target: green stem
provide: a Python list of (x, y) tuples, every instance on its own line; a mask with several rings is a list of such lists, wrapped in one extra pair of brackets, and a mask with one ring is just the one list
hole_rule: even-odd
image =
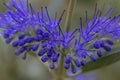
[(64, 80), (64, 66), (63, 68), (64, 64), (64, 56), (61, 56), (61, 58), (58, 70), (56, 78), (56, 80)]
[(65, 24), (65, 30), (68, 32), (70, 28), (69, 28), (71, 24), (71, 20), (72, 18), (74, 7), (76, 0), (69, 0), (69, 5), (67, 11), (66, 19)]

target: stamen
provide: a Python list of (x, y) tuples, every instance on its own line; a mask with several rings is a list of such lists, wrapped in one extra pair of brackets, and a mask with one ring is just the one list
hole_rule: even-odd
[(30, 10), (33, 18), (35, 12), (30, 2), (29, 7), (30, 5)]
[(24, 0), (18, 0), (20, 1), (20, 5), (25, 12), (25, 8), (24, 5), (24, 3), (25, 5)]
[[(86, 28), (88, 28), (88, 16), (87, 11), (85, 11), (86, 17)], [(87, 33), (87, 30), (86, 31)]]
[(41, 14), (43, 20), (43, 7), (41, 7)]
[(17, 6), (13, 5), (13, 7), (19, 11), (24, 17), (25, 15), (23, 12), (23, 11), (20, 10)]
[(114, 10), (114, 8), (109, 8), (104, 15), (105, 16), (107, 16), (111, 15), (111, 14)]
[(27, 6), (28, 14), (29, 12), (29, 2), (30, 1), (26, 0)]
[(55, 19), (54, 17), (55, 21), (54, 19), (54, 26), (56, 24), (57, 16), (57, 11), (55, 14)]
[(37, 14), (37, 15), (39, 23), (41, 23), (40, 15), (38, 11)]
[(14, 15), (10, 12), (7, 13), (12, 17), (13, 21), (14, 20), (19, 23), (21, 23), (14, 17), (16, 16), (12, 16)]
[(45, 7), (45, 8), (47, 15), (48, 18), (51, 24), (51, 20), (49, 14), (47, 7)]
[(91, 28), (87, 33), (87, 35), (94, 29), (99, 22), (99, 20), (97, 20), (97, 22), (95, 20), (94, 24), (95, 22), (97, 23), (93, 25), (95, 26), (91, 27)]
[(60, 23), (65, 12), (65, 10), (64, 10), (58, 21), (58, 25)]
[(81, 29), (75, 29), (70, 36), (71, 37), (78, 31)]
[(59, 25), (59, 33), (60, 31), (62, 35), (65, 39), (65, 37), (61, 28), (59, 24), (58, 27)]
[(97, 3), (96, 3), (94, 11), (93, 19), (94, 21), (97, 17)]
[(3, 6), (6, 8), (11, 10), (11, 8), (5, 3), (3, 3)]
[(81, 35), (83, 35), (82, 26), (83, 28), (82, 23), (82, 18), (80, 16), (80, 31)]

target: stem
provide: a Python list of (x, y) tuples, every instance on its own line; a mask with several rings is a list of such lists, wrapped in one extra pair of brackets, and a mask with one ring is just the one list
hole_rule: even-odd
[(69, 0), (69, 4), (66, 17), (65, 26), (65, 30), (68, 32), (70, 28), (69, 28), (71, 24), (71, 21), (73, 13), (74, 7), (76, 0)]
[(64, 66), (63, 68), (64, 64), (64, 56), (61, 56), (60, 64), (59, 65), (58, 72), (56, 78), (56, 80), (64, 80)]

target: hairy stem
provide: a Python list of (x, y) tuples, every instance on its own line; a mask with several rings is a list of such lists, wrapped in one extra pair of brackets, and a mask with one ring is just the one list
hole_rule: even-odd
[(68, 32), (70, 28), (72, 16), (73, 14), (74, 7), (76, 0), (69, 0), (69, 5), (67, 11), (66, 19), (65, 24), (65, 30)]

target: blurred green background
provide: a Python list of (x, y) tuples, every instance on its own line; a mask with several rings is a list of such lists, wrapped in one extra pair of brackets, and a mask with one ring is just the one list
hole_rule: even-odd
[[(6, 45), (1, 36), (0, 38), (0, 80), (50, 80), (50, 79), (52, 80), (52, 78), (45, 66), (37, 59), (34, 57), (30, 55), (28, 55), (26, 60), (22, 60), (20, 56), (18, 57), (16, 57), (13, 53), (13, 48), (11, 48), (11, 46)], [(89, 17), (91, 18), (93, 14), (95, 4), (98, 3), (98, 7), (101, 8), (105, 3), (107, 8), (108, 6), (112, 7), (115, 7), (115, 12), (114, 10), (113, 15), (116, 14), (120, 13), (119, 4), (120, 6), (120, 0), (77, 0), (77, 4), (75, 5), (75, 9), (74, 14), (72, 19), (71, 30), (71, 32), (74, 28), (79, 26), (79, 18), (82, 17), (84, 21), (85, 12), (87, 9)], [(118, 62), (117, 62), (112, 65), (106, 67), (100, 68), (102, 69), (97, 70), (87, 73), (84, 74), (79, 76), (79, 77), (72, 78), (69, 80), (120, 80), (120, 69), (119, 71), (120, 65), (120, 61)], [(64, 9), (67, 9), (68, 1), (70, 0), (29, 0), (30, 4), (31, 2), (33, 6), (36, 10), (39, 10), (41, 6), (47, 6), (49, 10), (51, 16), (54, 17), (56, 11), (58, 14), (59, 12), (58, 16), (60, 16), (60, 15)], [(64, 27), (63, 24), (64, 24), (65, 16), (66, 15), (65, 13), (63, 20), (61, 24), (63, 28)], [(0, 7), (0, 11), (2, 12), (4, 8), (1, 5)], [(5, 1), (4, 0), (0, 0), (0, 4), (3, 4), (1, 3)]]

